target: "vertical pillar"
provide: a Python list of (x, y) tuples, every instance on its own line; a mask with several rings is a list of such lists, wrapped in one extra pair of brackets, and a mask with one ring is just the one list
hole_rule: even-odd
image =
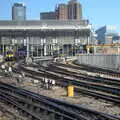
[(72, 54), (74, 57), (74, 43), (72, 46)]
[(38, 56), (38, 43), (37, 45), (37, 58)]
[(29, 39), (28, 35), (26, 40), (27, 44), (27, 58), (29, 58)]
[(87, 54), (91, 53), (90, 52), (90, 48), (88, 46), (87, 50)]
[(94, 54), (96, 54), (96, 46), (94, 46)]
[(42, 45), (40, 43), (40, 58), (42, 55)]
[(43, 47), (44, 49), (43, 38), (41, 38), (41, 43), (40, 41), (41, 49), (41, 57), (45, 54), (43, 53), (44, 51)]
[(38, 39), (36, 39), (37, 44), (36, 45), (37, 49), (36, 47), (37, 51), (37, 57), (39, 57), (38, 54), (38, 48), (39, 42), (38, 44)]
[(90, 34), (88, 38), (89, 38), (88, 43), (89, 44), (87, 45), (92, 44), (92, 29), (90, 27)]
[(65, 54), (64, 48), (64, 44), (62, 44), (62, 56), (66, 55)]
[(51, 56), (53, 56), (54, 44), (51, 44)]
[(57, 56), (59, 57), (59, 43), (57, 43), (57, 53), (58, 55)]
[(87, 43), (89, 46), (90, 39), (89, 35), (87, 39)]
[(68, 43), (68, 51), (67, 52), (69, 57), (69, 55), (70, 47)]
[(66, 58), (68, 55), (68, 43), (66, 46), (66, 52), (65, 50), (66, 54)]
[(32, 56), (33, 58), (34, 48), (34, 43), (32, 38)]
[(5, 48), (4, 44), (3, 42), (3, 46), (2, 50), (3, 48), (2, 52), (3, 50), (3, 55), (5, 55), (5, 50), (4, 52)]
[(44, 56), (46, 56), (46, 44), (44, 44)]
[(76, 45), (74, 43), (74, 56), (76, 56)]
[(120, 49), (118, 45), (118, 55), (120, 53)]
[(31, 46), (32, 50), (31, 48), (32, 56), (33, 58), (33, 53), (34, 49), (33, 45)]

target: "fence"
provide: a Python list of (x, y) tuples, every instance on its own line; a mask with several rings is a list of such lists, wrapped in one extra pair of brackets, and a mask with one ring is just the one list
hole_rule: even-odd
[(80, 64), (84, 64), (93, 66), (105, 68), (114, 69), (119, 69), (120, 71), (120, 55), (114, 54), (110, 55), (98, 54), (94, 55), (90, 54), (82, 54), (84, 55), (79, 55), (78, 58), (78, 60)]

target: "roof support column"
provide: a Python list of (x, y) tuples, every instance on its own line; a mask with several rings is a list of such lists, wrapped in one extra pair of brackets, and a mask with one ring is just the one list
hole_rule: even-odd
[(29, 57), (29, 51), (30, 53), (29, 48), (29, 39), (31, 39), (27, 36), (26, 40), (27, 44), (27, 60)]

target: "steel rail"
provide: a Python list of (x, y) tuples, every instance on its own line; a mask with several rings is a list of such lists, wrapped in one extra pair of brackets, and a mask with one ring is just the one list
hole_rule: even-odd
[[(67, 65), (65, 65), (61, 64), (63, 65), (59, 64), (50, 64), (51, 68), (52, 66), (55, 67), (55, 68), (60, 70), (64, 69), (64, 71), (69, 72), (71, 72), (75, 74), (86, 75), (83, 73), (78, 72), (80, 73), (78, 73), (74, 71), (67, 70), (66, 68), (70, 68), (65, 66)], [(101, 78), (105, 80), (107, 83), (107, 81), (110, 82), (115, 82), (120, 83), (120, 80), (114, 78), (114, 79), (104, 77), (100, 77), (89, 75), (86, 76), (91, 76), (97, 78), (101, 79), (99, 78)], [(59, 68), (59, 66), (65, 67), (65, 69), (63, 68)], [(49, 66), (48, 69), (50, 68)], [(77, 70), (77, 69), (76, 68), (76, 70)]]
[[(15, 113), (13, 113), (15, 112), (8, 109), (4, 107), (6, 106), (2, 105), (2, 107), (0, 104), (0, 109), (3, 113), (4, 116), (9, 117), (10, 117), (10, 116), (14, 118), (15, 119), (24, 120), (26, 119), (22, 116), (20, 116)], [(5, 116), (4, 114), (5, 112)], [(6, 113), (7, 113), (7, 114), (6, 115)]]
[[(58, 68), (60, 67), (53, 64), (52, 63), (49, 67), (40, 66), (36, 65), (38, 66), (34, 65), (33, 67), (37, 67), (39, 70), (44, 72), (45, 70), (50, 71), (51, 71), (62, 74), (62, 75), (66, 75), (77, 78), (81, 80), (87, 81), (90, 82), (88, 81), (92, 82), (101, 83), (105, 83), (105, 85), (109, 85), (113, 86), (120, 87), (120, 80), (115, 79), (105, 78), (93, 76), (87, 75), (82, 73), (78, 73), (64, 69), (65, 68)], [(40, 68), (42, 67), (42, 69)]]
[[(75, 86), (75, 89), (78, 93), (80, 90), (81, 93), (92, 96), (102, 99), (107, 100), (111, 102), (117, 103), (119, 106), (120, 100), (119, 102), (120, 97), (118, 96), (113, 97), (113, 95), (107, 95), (102, 93), (102, 94), (99, 93), (94, 91), (93, 93), (93, 91), (89, 91), (89, 87), (86, 88), (86, 85), (84, 90), (80, 88), (82, 87), (79, 87), (79, 88)], [(57, 79), (57, 81), (56, 81), (58, 85), (63, 85), (61, 86), (67, 85), (64, 87), (68, 86), (69, 82), (68, 83), (68, 79), (64, 81), (63, 82), (63, 78), (61, 82), (61, 77), (58, 79), (58, 77), (54, 77), (54, 79)], [(32, 76), (31, 74), (26, 75), (28, 76), (37, 79), (35, 78), (39, 79), (40, 78), (36, 76), (41, 76), (41, 75), (38, 71), (37, 75), (35, 71), (35, 74), (33, 70), (32, 72)], [(42, 76), (44, 77), (47, 77), (47, 75), (45, 76), (42, 72)], [(28, 69), (27, 73), (29, 71)], [(41, 81), (41, 78), (40, 79)], [(102, 88), (101, 89), (102, 91)]]
[[(86, 108), (84, 108), (80, 106), (69, 104), (66, 102), (61, 101), (54, 99), (39, 95), (33, 93), (22, 89), (20, 88), (20, 92), (22, 90), (22, 94), (23, 92), (26, 93), (28, 95), (29, 93), (30, 96), (34, 96), (34, 100), (36, 97), (39, 98), (38, 100), (42, 98), (40, 97), (44, 98), (45, 101), (46, 99), (53, 102), (63, 106), (65, 106), (69, 109), (71, 106), (74, 111), (76, 110), (74, 109), (80, 109), (78, 110), (82, 109), (82, 111), (87, 112), (88, 112), (88, 111), (97, 115), (98, 115), (97, 119), (100, 115), (101, 117), (102, 115), (102, 119), (99, 120), (104, 120), (103, 118), (105, 118), (105, 119), (106, 120), (106, 118), (108, 119), (109, 118), (111, 120), (119, 120), (118, 117), (117, 117), (110, 115), (98, 112), (94, 111), (95, 110), (90, 110)], [(18, 89), (18, 88), (12, 86), (12, 88), (13, 88), (16, 89), (14, 88)]]
[(110, 93), (117, 95), (120, 95), (120, 88), (113, 87), (100, 85), (100, 84), (93, 83), (79, 80), (72, 79), (67, 77), (61, 77), (63, 76), (59, 74), (59, 75), (55, 73), (52, 72), (52, 73), (48, 71), (41, 71), (43, 72), (31, 70), (26, 68), (22, 66), (21, 65), (22, 70), (23, 70), (26, 72), (32, 73), (30, 74), (34, 75), (32, 74), (36, 75), (50, 78), (60, 80), (58, 81), (64, 82), (68, 82), (66, 83), (71, 82), (73, 85), (78, 86), (87, 87), (88, 88), (97, 90), (105, 92)]
[[(65, 106), (69, 109), (73, 108), (72, 109), (72, 110), (77, 112), (80, 113), (81, 113), (80, 110), (82, 107), (82, 111), (87, 112), (86, 109), (90, 112), (96, 114), (94, 113), (99, 114), (100, 114), (104, 116), (104, 115), (108, 116), (106, 115), (108, 114), (104, 114), (104, 113), (93, 110), (91, 110), (82, 106), (74, 105), (69, 103), (68, 105), (68, 102), (62, 101), (55, 99), (44, 96), (39, 94), (35, 93), (25, 90), (24, 92), (33, 96), (35, 96), (36, 99), (36, 97), (39, 98), (37, 97), (41, 98), (41, 97), (48, 100), (63, 106)], [(113, 116), (111, 117), (118, 118), (118, 117), (112, 115)], [(108, 115), (110, 118), (111, 115)], [(84, 114), (83, 112), (82, 114)], [(119, 102), (120, 104), (120, 101)]]
[[(39, 105), (35, 103), (34, 104), (31, 100), (27, 99), (28, 100), (19, 97), (12, 94), (12, 95), (5, 92), (2, 92), (2, 94), (0, 94), (0, 96), (2, 96), (7, 99), (9, 100), (11, 98), (12, 101), (15, 101), (13, 102), (20, 106), (22, 106), (22, 108), (26, 109), (26, 111), (26, 112), (31, 113), (33, 113), (33, 115), (31, 114), (34, 118), (34, 114), (40, 119), (41, 115), (40, 117), (40, 113), (35, 113), (36, 112), (35, 109), (38, 109), (36, 110), (41, 109), (42, 109), (51, 113), (58, 114), (56, 115), (62, 116), (67, 119), (74, 120), (74, 118), (67, 115), (66, 116), (66, 112), (64, 111), (66, 110), (63, 110), (65, 113), (62, 113), (61, 111), (61, 113), (54, 110), (51, 110), (49, 107), (42, 105), (39, 104)], [(87, 119), (82, 116), (82, 118), (79, 114), (79, 118), (81, 118), (83, 120), (89, 120)], [(30, 110), (29, 111), (30, 105), (32, 109)], [(25, 108), (27, 107), (28, 109)], [(71, 115), (70, 113), (69, 115)], [(17, 100), (14, 100), (15, 99)]]
[[(120, 77), (120, 72), (108, 69), (100, 68), (92, 66), (85, 65), (81, 64), (79, 64), (75, 61), (72, 63), (75, 65), (68, 64), (64, 65), (70, 68), (78, 69), (85, 70), (89, 72), (95, 72), (104, 74), (112, 76)], [(60, 64), (62, 63), (58, 63), (56, 64)]]
[(41, 120), (37, 115), (32, 113), (19, 104), (13, 100), (13, 99), (8, 96), (1, 94), (0, 95), (0, 100), (4, 100), (3, 101), (8, 103), (16, 107), (21, 110), (30, 115), (34, 118), (38, 120)]
[(58, 72), (62, 74), (68, 75), (72, 77), (78, 78), (79, 80), (79, 78), (87, 81), (90, 81), (98, 83), (104, 83), (109, 85), (120, 86), (120, 80), (105, 78), (94, 76), (88, 75), (81, 73), (77, 73), (69, 70), (63, 69), (65, 68), (60, 68), (54, 65), (49, 65), (51, 66), (47, 68), (43, 68), (49, 70), (56, 72)]
[[(82, 115), (78, 114), (73, 111), (69, 110), (65, 110), (67, 109), (61, 106), (59, 106), (56, 104), (47, 100), (40, 98), (39, 97), (39, 102), (43, 102), (40, 104), (44, 104), (45, 105), (44, 109), (51, 108), (49, 109), (53, 109), (56, 111), (54, 111), (56, 115), (58, 113), (56, 113), (58, 110), (59, 114), (60, 116), (62, 112), (63, 117), (75, 119), (88, 120), (88, 118), (87, 118)], [(23, 102), (25, 102), (25, 104), (30, 104), (28, 100), (27, 102), (26, 99), (24, 99), (21, 101), (20, 97), (17, 101), (18, 103), (18, 101)], [(13, 99), (13, 101), (16, 101), (16, 99), (15, 95), (14, 97), (9, 94), (9, 98), (11, 96)], [(28, 97), (28, 94), (25, 95), (27, 96), (25, 97), (30, 98), (31, 96)], [(17, 92), (18, 91), (14, 90), (11, 92), (15, 91), (16, 94)], [(22, 94), (21, 90), (20, 92), (19, 90), (20, 93), (18, 94)], [(3, 95), (3, 91), (2, 94), (0, 94), (1, 95)], [(3, 86), (2, 86), (3, 88), (5, 87)], [(32, 98), (34, 101), (35, 97), (34, 99)], [(32, 103), (31, 103), (32, 105), (34, 104)], [(39, 106), (34, 106), (37, 107)], [(51, 112), (50, 110), (49, 112)]]

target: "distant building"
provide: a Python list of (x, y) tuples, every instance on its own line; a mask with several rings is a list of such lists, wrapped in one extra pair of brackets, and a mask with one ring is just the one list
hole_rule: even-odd
[(116, 35), (118, 36), (114, 36), (112, 39), (114, 44), (120, 44), (120, 35)]
[(44, 12), (40, 13), (40, 19), (43, 20), (51, 20), (49, 19), (53, 20), (57, 19), (56, 16), (57, 18), (56, 13), (57, 12), (51, 12), (53, 11), (49, 12)]
[(22, 20), (26, 20), (26, 8), (24, 4), (20, 3), (15, 3), (12, 7), (12, 20), (17, 20), (18, 21)]
[(68, 18), (68, 6), (65, 4), (59, 4), (57, 8), (56, 9), (57, 19), (62, 20), (67, 20)]
[(75, 20), (73, 19), (77, 20), (81, 20), (82, 18), (82, 8), (81, 4), (76, 1), (78, 0), (70, 0), (68, 3), (68, 19), (70, 19)]
[(54, 12), (45, 12), (40, 14), (41, 21), (42, 20), (44, 19), (48, 20), (46, 19), (51, 19), (66, 20), (82, 20), (82, 7), (80, 3), (78, 2), (76, 1), (78, 0), (71, 0), (67, 3), (69, 4), (66, 4), (62, 3), (57, 5)]
[(113, 43), (113, 39), (112, 38), (117, 35), (119, 35), (115, 32), (116, 30), (117, 29), (113, 26), (107, 25), (109, 26), (104, 26), (100, 28), (97, 30), (96, 31), (97, 36), (98, 44), (109, 44)]

